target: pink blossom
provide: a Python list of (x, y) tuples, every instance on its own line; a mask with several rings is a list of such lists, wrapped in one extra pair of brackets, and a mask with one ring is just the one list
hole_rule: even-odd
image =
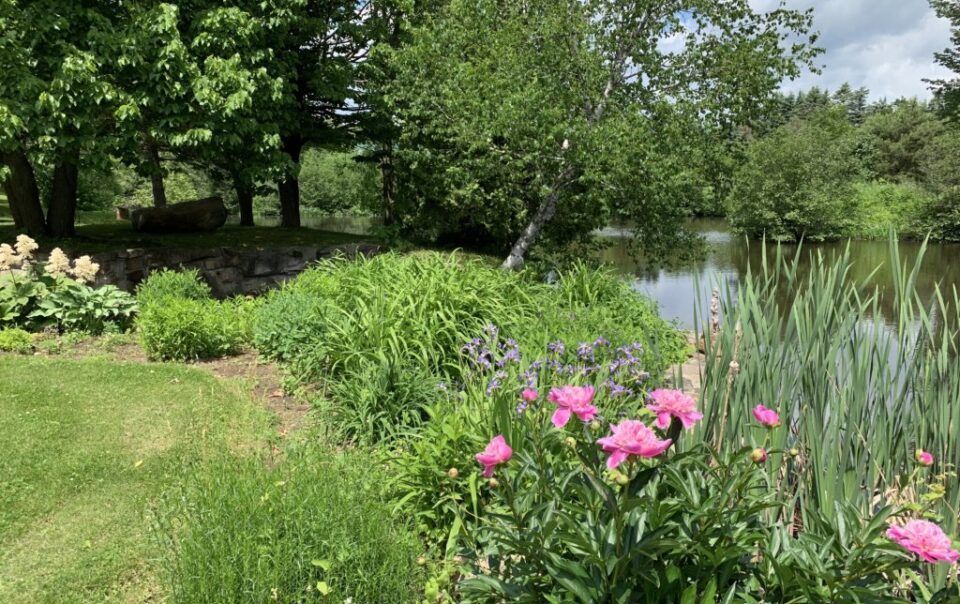
[(504, 436), (498, 435), (492, 439), (483, 452), (476, 454), (476, 458), (479, 463), (485, 466), (483, 476), (489, 478), (493, 476), (496, 465), (507, 462), (512, 456), (512, 449), (506, 442)]
[(953, 549), (951, 540), (947, 537), (939, 526), (934, 523), (923, 520), (910, 520), (902, 527), (890, 526), (886, 533), (888, 537), (909, 551), (917, 554), (920, 558), (929, 563), (935, 563), (939, 561), (954, 563), (960, 558), (960, 553)]
[(753, 415), (758, 422), (768, 427), (776, 427), (780, 425), (780, 417), (777, 412), (764, 406), (765, 405), (759, 404), (753, 410)]
[(643, 457), (656, 457), (669, 448), (672, 443), (672, 439), (658, 440), (655, 432), (639, 420), (624, 420), (618, 425), (614, 424), (610, 426), (612, 435), (598, 440), (604, 451), (610, 453), (606, 466), (613, 470), (632, 455)]
[(599, 409), (591, 404), (596, 390), (591, 386), (582, 387), (576, 386), (565, 386), (561, 388), (552, 388), (547, 398), (559, 407), (552, 416), (552, 423), (558, 428), (563, 428), (569, 421), (571, 414), (576, 414), (579, 419), (584, 422), (590, 422)]
[(694, 399), (677, 390), (656, 389), (648, 395), (654, 400), (654, 404), (648, 405), (648, 409), (657, 414), (656, 426), (662, 429), (669, 428), (672, 418), (678, 418), (685, 429), (692, 428), (696, 422), (703, 418), (702, 414), (696, 411), (696, 403)]
[(524, 401), (529, 402), (533, 402), (537, 400), (539, 396), (539, 394), (537, 390), (530, 388), (524, 388), (521, 394), (521, 397)]
[(933, 463), (933, 457), (931, 453), (919, 449), (916, 453), (916, 459), (919, 464), (926, 466), (931, 466)]

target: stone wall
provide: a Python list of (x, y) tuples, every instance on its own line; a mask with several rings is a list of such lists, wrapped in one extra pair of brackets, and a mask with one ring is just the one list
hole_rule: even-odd
[(379, 246), (361, 243), (325, 247), (295, 246), (263, 249), (249, 248), (178, 249), (158, 248), (131, 249), (92, 255), (94, 260), (101, 265), (96, 285), (112, 284), (131, 292), (150, 272), (164, 268), (197, 268), (212, 288), (214, 295), (221, 297), (260, 293), (294, 277), (316, 260), (341, 255), (354, 258), (357, 254), (372, 255), (379, 253)]

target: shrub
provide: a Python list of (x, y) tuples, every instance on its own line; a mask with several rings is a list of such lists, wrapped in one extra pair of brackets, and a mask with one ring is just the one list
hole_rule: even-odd
[(841, 237), (850, 233), (855, 210), (852, 184), (862, 173), (855, 151), (857, 144), (854, 130), (841, 109), (820, 111), (803, 120), (796, 121), (751, 144), (746, 153), (746, 160), (736, 173), (728, 204), (730, 221), (735, 228), (752, 236), (765, 236), (780, 240), (796, 240), (802, 238), (817, 240)]
[(877, 238), (881, 239), (886, 238), (891, 229), (904, 234), (916, 234), (915, 217), (930, 203), (931, 194), (916, 184), (908, 182), (898, 184), (885, 182), (862, 182), (854, 185), (856, 211), (854, 224), (851, 228), (851, 234), (861, 237)]
[(935, 197), (930, 198), (919, 209), (912, 225), (912, 230), (922, 237), (928, 235), (934, 240), (952, 242), (960, 242), (960, 185)]
[(190, 360), (212, 358), (236, 354), (250, 338), (250, 312), (243, 300), (215, 301), (168, 297), (161, 303), (149, 304), (143, 307), (136, 323), (141, 343), (150, 358), (164, 360)]
[(293, 362), (300, 358), (323, 339), (324, 330), (329, 320), (330, 308), (325, 298), (296, 291), (289, 293), (281, 289), (270, 294), (255, 312), (254, 323), (254, 344), (265, 357), (282, 362)]
[[(335, 454), (309, 447), (290, 450), (290, 456), (274, 470), (265, 470), (260, 461), (241, 461), (208, 470), (180, 493), (170, 493), (158, 510), (156, 528), (165, 546), (165, 579), (174, 602), (244, 603), (317, 601), (396, 604), (416, 602), (418, 542), (408, 528), (392, 518), (380, 490), (381, 472), (361, 453)], [(329, 591), (329, 599), (318, 598), (318, 587), (320, 592)]]
[(27, 354), (33, 351), (33, 338), (31, 334), (24, 330), (16, 328), (9, 328), (5, 329), (0, 329), (0, 351), (7, 352), (13, 352), (23, 354)]
[(187, 269), (180, 271), (164, 269), (149, 274), (147, 278), (136, 287), (136, 296), (139, 304), (143, 306), (169, 298), (176, 298), (196, 300), (204, 300), (211, 297), (211, 288), (201, 279), (198, 269)]

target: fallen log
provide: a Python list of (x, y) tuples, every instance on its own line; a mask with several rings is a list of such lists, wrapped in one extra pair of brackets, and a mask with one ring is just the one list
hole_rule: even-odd
[(225, 224), (227, 217), (227, 210), (221, 197), (216, 196), (197, 200), (174, 204), (157, 208), (153, 207), (136, 209), (130, 214), (131, 222), (135, 231), (153, 233), (194, 232), (207, 232), (216, 230)]

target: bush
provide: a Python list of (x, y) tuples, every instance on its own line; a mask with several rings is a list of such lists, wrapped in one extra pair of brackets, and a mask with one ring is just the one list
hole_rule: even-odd
[(141, 343), (150, 358), (162, 360), (189, 360), (215, 358), (238, 353), (251, 337), (250, 307), (242, 300), (217, 301), (167, 297), (160, 303), (149, 304), (143, 307), (136, 323), (137, 329)]
[(258, 348), (270, 357), (283, 360), (294, 377), (306, 382), (325, 381), (337, 429), (346, 439), (370, 442), (392, 437), (418, 425), (425, 416), (424, 408), (436, 393), (431, 391), (439, 381), (452, 382), (461, 379), (460, 349), (491, 324), (521, 342), (527, 350), (542, 350), (553, 339), (565, 339), (573, 346), (599, 332), (616, 345), (640, 343), (643, 365), (658, 380), (669, 365), (685, 360), (688, 347), (683, 335), (657, 316), (656, 308), (608, 271), (593, 271), (582, 264), (562, 273), (553, 287), (532, 278), (531, 273), (507, 273), (475, 259), (430, 254), (403, 256), (389, 253), (372, 259), (326, 261), (299, 276), (297, 280), (271, 296), (257, 313), (255, 332)]
[(176, 298), (196, 300), (203, 300), (211, 298), (211, 289), (202, 279), (197, 269), (187, 269), (180, 271), (164, 269), (149, 274), (147, 278), (136, 287), (136, 296), (139, 304), (143, 306), (169, 298)]
[(329, 319), (330, 308), (326, 299), (297, 291), (289, 293), (282, 289), (273, 291), (258, 308), (255, 314), (254, 327), (254, 343), (258, 350), (267, 358), (283, 362), (293, 362), (302, 357), (323, 338), (324, 329)]
[(931, 197), (920, 207), (912, 224), (912, 230), (920, 236), (928, 235), (935, 241), (960, 242), (960, 185), (935, 197)]
[[(173, 602), (242, 603), (318, 601), (395, 604), (417, 601), (418, 573), (416, 560), (420, 547), (409, 529), (392, 518), (378, 486), (383, 478), (376, 465), (360, 453), (335, 454), (310, 448), (290, 450), (290, 457), (274, 470), (265, 470), (260, 461), (239, 461), (207, 471), (180, 493), (170, 493), (158, 510), (157, 530), (166, 546), (165, 577)], [(329, 590), (329, 599), (318, 597), (318, 587)]]
[(304, 207), (327, 213), (341, 213), (349, 211), (371, 211), (378, 207), (380, 200), (379, 172), (374, 164), (355, 161), (353, 153), (307, 149), (301, 157), (299, 177), (301, 196)]
[(812, 114), (808, 119), (796, 121), (751, 144), (746, 153), (746, 160), (736, 174), (728, 203), (731, 225), (753, 237), (765, 236), (779, 240), (797, 240), (803, 238), (818, 240), (841, 237), (850, 233), (855, 212), (855, 199), (852, 184), (863, 173), (856, 152), (858, 140), (843, 111), (837, 108)]
[(850, 234), (855, 236), (879, 239), (886, 238), (891, 229), (906, 235), (917, 235), (916, 217), (930, 202), (932, 195), (918, 185), (908, 182), (898, 184), (885, 182), (862, 182), (854, 185), (856, 213)]
[(13, 352), (23, 354), (27, 354), (33, 351), (33, 338), (31, 334), (24, 330), (16, 328), (10, 328), (6, 329), (0, 329), (0, 351), (7, 352)]

